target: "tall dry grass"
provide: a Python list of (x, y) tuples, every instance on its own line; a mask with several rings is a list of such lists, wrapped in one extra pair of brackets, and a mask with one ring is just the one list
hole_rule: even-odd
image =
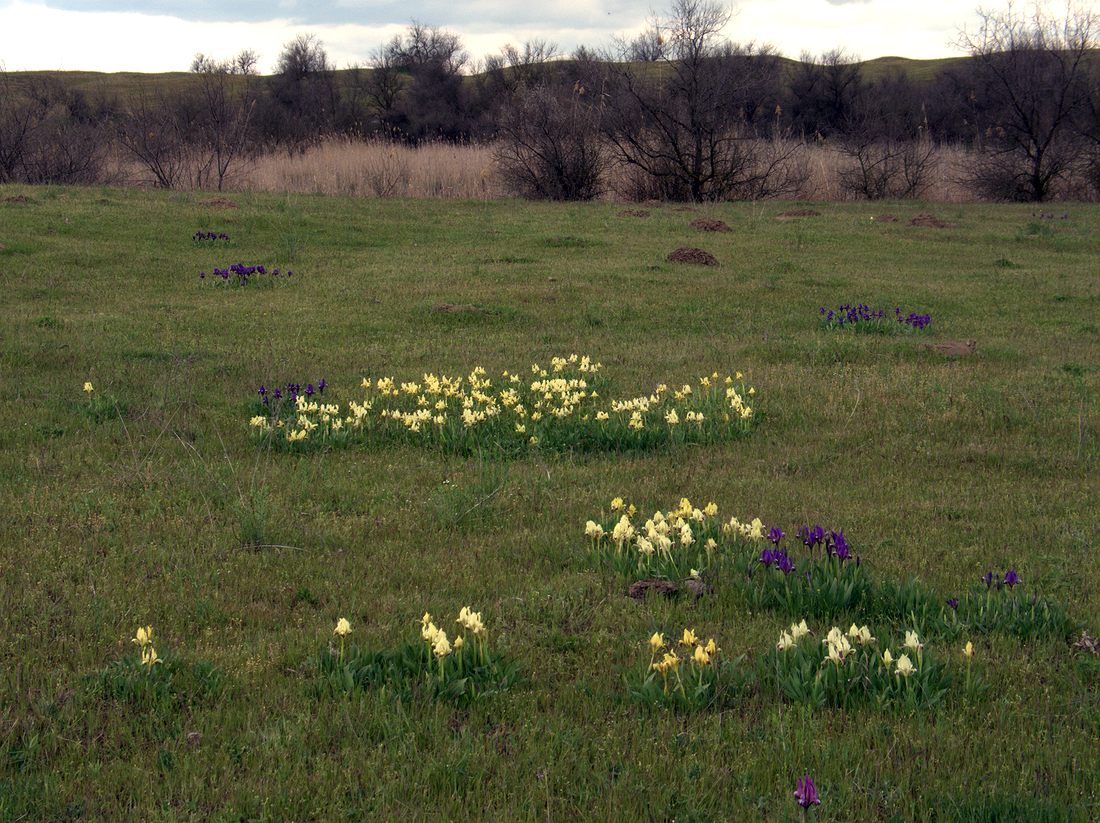
[[(230, 183), (233, 190), (339, 194), (368, 197), (491, 199), (509, 195), (498, 173), (492, 145), (432, 143), (412, 146), (380, 140), (352, 140), (333, 137), (302, 153), (278, 151), (267, 154), (238, 169)], [(797, 145), (794, 159), (806, 170), (807, 180), (794, 199), (834, 201), (859, 199), (842, 188), (839, 175), (847, 160), (841, 153), (823, 143)], [(923, 199), (941, 202), (965, 202), (977, 199), (965, 184), (968, 153), (963, 147), (941, 146)], [(607, 199), (622, 199), (624, 171), (611, 169)]]
[(356, 140), (332, 138), (302, 153), (276, 152), (259, 157), (239, 173), (232, 185), (243, 190), (336, 194), (369, 197), (484, 199), (506, 196), (496, 175), (491, 145), (428, 143), (416, 147), (382, 140)]
[[(336, 194), (384, 198), (492, 199), (511, 196), (498, 171), (492, 144), (452, 144), (436, 142), (413, 146), (381, 140), (330, 138), (303, 152), (274, 151), (235, 166), (226, 181), (226, 190)], [(854, 201), (862, 198), (841, 186), (840, 175), (849, 159), (827, 143), (797, 143), (790, 160), (805, 173), (805, 181), (797, 192), (783, 195), (783, 199), (827, 201)], [(920, 198), (936, 202), (973, 202), (980, 199), (966, 182), (974, 158), (965, 147), (945, 145), (936, 149), (935, 164)], [(151, 184), (133, 159), (114, 153), (109, 166), (111, 183), (138, 186)], [(625, 201), (631, 186), (629, 169), (611, 167), (608, 172), (606, 200)]]

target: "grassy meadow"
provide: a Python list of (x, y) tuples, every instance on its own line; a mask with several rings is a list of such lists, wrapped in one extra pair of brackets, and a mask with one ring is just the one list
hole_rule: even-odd
[[(975, 590), (986, 571), (1018, 570), (1021, 590), (1058, 602), (1078, 629), (1100, 632), (1100, 482), (1100, 233), (1100, 206), (1057, 205), (1069, 219), (1040, 220), (1033, 205), (817, 204), (821, 216), (777, 220), (786, 203), (645, 206), (647, 217), (621, 215), (622, 206), (358, 199), (318, 195), (230, 194), (234, 209), (206, 194), (0, 186), (0, 608), (0, 820), (798, 820), (795, 779), (811, 773), (823, 802), (808, 813), (816, 820), (1086, 821), (1100, 819), (1100, 660), (1070, 647), (1075, 635), (1023, 639), (1001, 631), (924, 641), (961, 681), (965, 640), (989, 689), (971, 697), (954, 688), (936, 708), (810, 708), (750, 684), (723, 705), (685, 713), (633, 701), (624, 678), (647, 664), (649, 635), (691, 627), (752, 667), (796, 616), (748, 607), (718, 575), (704, 597), (629, 599), (626, 578), (594, 559), (583, 531), (619, 495), (645, 513), (687, 498), (788, 532), (805, 523), (843, 530), (865, 567), (883, 578), (917, 579), (944, 598)], [(411, 444), (285, 453), (257, 447), (248, 430), (257, 387), (327, 380), (326, 396), (342, 403), (361, 397), (360, 379), (523, 369), (572, 353), (592, 355), (626, 395), (738, 369), (754, 388), (759, 423), (751, 434), (724, 442), (635, 451), (465, 457)], [(425, 610), (452, 624), (462, 605), (482, 612), (494, 648), (519, 666), (518, 684), (467, 705), (387, 688), (335, 690), (318, 671), (339, 617), (351, 622), (350, 642), (376, 650), (417, 641)], [(860, 302), (932, 315), (924, 333), (864, 334), (822, 328), (818, 307)], [(293, 276), (229, 287), (197, 274), (238, 262), (295, 270)], [(154, 626), (163, 691), (145, 690), (132, 636), (141, 624)], [(665, 256), (678, 246), (699, 246), (717, 257), (718, 267), (671, 265)], [(976, 340), (976, 353), (949, 357), (922, 344)], [(810, 622), (816, 636), (864, 619), (856, 613)], [(696, 216), (725, 220), (731, 233), (700, 233), (688, 225)], [(920, 211), (934, 211), (948, 228), (909, 226)], [(229, 245), (193, 242), (197, 230), (229, 233)]]

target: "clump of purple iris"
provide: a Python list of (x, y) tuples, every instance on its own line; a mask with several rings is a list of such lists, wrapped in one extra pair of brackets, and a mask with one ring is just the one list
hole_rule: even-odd
[(257, 391), (260, 402), (265, 406), (270, 406), (273, 401), (278, 401), (286, 397), (291, 403), (295, 403), (300, 395), (311, 397), (316, 393), (323, 394), (328, 383), (322, 378), (315, 387), (313, 383), (307, 383), (304, 393), (301, 384), (295, 383), (289, 383), (269, 391), (265, 385), (261, 385)]
[(823, 543), (825, 539), (825, 530), (819, 525), (812, 526), (804, 525), (797, 530), (796, 534), (806, 547), (812, 551), (814, 547)]
[(820, 805), (820, 800), (814, 783), (809, 774), (806, 774), (797, 781), (794, 796), (797, 802), (804, 810), (809, 808), (814, 805)]
[[(872, 307), (864, 303), (855, 304), (843, 303), (833, 310), (821, 305), (819, 312), (827, 327), (836, 328), (876, 326), (883, 327), (886, 322), (886, 310)], [(931, 322), (931, 315), (913, 312), (903, 315), (901, 307), (897, 305), (894, 309), (894, 322), (919, 331), (927, 327)]]
[[(246, 265), (239, 262), (224, 268), (214, 267), (211, 276), (216, 280), (220, 278), (222, 282), (227, 284), (231, 281), (238, 285), (247, 285), (256, 275), (267, 276), (277, 278), (280, 274), (280, 268), (269, 269), (264, 265)], [(204, 270), (199, 275), (200, 279), (204, 279), (208, 276)], [(293, 271), (287, 271), (286, 276), (293, 276)]]
[(767, 538), (772, 544), (777, 546), (785, 535), (783, 531), (778, 527), (772, 527), (768, 533)]
[(785, 551), (778, 548), (772, 549), (764, 549), (760, 554), (759, 562), (766, 567), (771, 567), (773, 566), (781, 571), (786, 575), (790, 574), (795, 570), (795, 566)]
[(230, 241), (230, 236), (224, 232), (217, 232), (200, 230), (195, 232), (191, 239), (196, 242), (211, 242), (222, 241), (226, 242)]

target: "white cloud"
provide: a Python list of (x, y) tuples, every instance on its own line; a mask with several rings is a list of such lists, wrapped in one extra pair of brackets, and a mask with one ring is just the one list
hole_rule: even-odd
[[(303, 31), (318, 34), (336, 66), (365, 62), (377, 47), (404, 29), (412, 17), (456, 30), (475, 59), (497, 51), (503, 44), (538, 37), (554, 41), (567, 52), (580, 44), (600, 47), (614, 34), (638, 30), (653, 6), (634, 0), (554, 0), (544, 4), (479, 0), (461, 3), (425, 0), (403, 4), (364, 4), (359, 0), (339, 0), (345, 8), (338, 18), (348, 20), (348, 8), (387, 6), (388, 16), (375, 12), (376, 24), (344, 22), (299, 22), (296, 18), (303, 4), (285, 0), (277, 5), (280, 18), (250, 22), (215, 22), (130, 11), (65, 11), (27, 0), (0, 0), (0, 64), (10, 70), (49, 69), (148, 72), (186, 70), (196, 52), (226, 58), (247, 47), (260, 54), (262, 71), (271, 69), (284, 43)], [(870, 0), (838, 4), (833, 0), (743, 0), (727, 32), (734, 40), (772, 44), (791, 57), (805, 49), (817, 53), (840, 46), (863, 58), (887, 55), (928, 58), (958, 53), (950, 46), (958, 27), (972, 17), (953, 1)], [(222, 14), (231, 14), (235, 3), (218, 3)], [(81, 8), (102, 4), (82, 1)]]

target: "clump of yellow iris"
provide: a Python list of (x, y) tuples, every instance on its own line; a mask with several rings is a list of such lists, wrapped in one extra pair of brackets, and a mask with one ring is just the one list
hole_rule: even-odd
[(142, 664), (148, 672), (152, 671), (153, 667), (161, 662), (153, 644), (153, 630), (151, 625), (147, 625), (138, 627), (131, 642), (139, 646), (141, 653), (141, 658)]

